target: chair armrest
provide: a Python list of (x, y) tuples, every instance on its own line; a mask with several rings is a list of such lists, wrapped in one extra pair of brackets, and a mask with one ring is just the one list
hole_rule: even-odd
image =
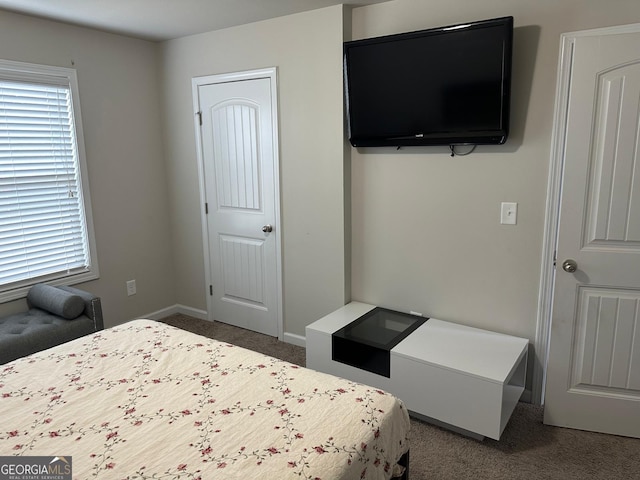
[(59, 286), (59, 288), (68, 292), (82, 297), (85, 302), (85, 307), (84, 314), (88, 317), (93, 320), (95, 331), (104, 330), (104, 324), (100, 297), (89, 292), (72, 287), (66, 286)]

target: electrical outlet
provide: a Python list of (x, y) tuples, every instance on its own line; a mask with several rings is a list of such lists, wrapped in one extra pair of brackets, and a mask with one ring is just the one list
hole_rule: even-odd
[(129, 296), (135, 295), (136, 293), (136, 280), (130, 280), (126, 282), (127, 294)]

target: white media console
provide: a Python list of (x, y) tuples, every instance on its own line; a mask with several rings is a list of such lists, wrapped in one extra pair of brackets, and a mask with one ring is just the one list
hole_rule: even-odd
[(430, 318), (390, 350), (390, 376), (379, 375), (332, 359), (332, 335), (374, 309), (375, 306), (357, 302), (352, 302), (306, 327), (306, 367), (329, 373), (385, 390), (400, 398), (413, 415), (478, 439), (486, 437), (498, 440), (524, 390), (527, 359), (528, 340)]

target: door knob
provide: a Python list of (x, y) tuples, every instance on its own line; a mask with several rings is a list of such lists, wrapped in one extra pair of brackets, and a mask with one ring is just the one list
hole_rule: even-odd
[(273, 231), (273, 229), (272, 225), (268, 224), (262, 227), (262, 231), (266, 233), (269, 233)]
[(568, 259), (563, 262), (562, 266), (563, 270), (569, 273), (573, 273), (577, 271), (577, 262), (572, 259)]

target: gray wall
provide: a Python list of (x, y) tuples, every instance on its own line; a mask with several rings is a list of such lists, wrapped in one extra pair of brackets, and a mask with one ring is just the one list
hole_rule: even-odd
[(303, 337), (305, 326), (345, 303), (345, 225), (344, 204), (342, 74), (343, 7), (337, 6), (169, 41), (161, 45), (163, 87), (164, 135), (173, 226), (173, 245), (176, 262), (176, 288), (178, 303), (206, 311), (205, 278), (199, 196), (191, 81), (193, 77), (276, 66), (278, 68), (281, 204), (284, 299), (284, 332)]
[[(512, 99), (512, 129), (510, 138), (504, 146), (480, 146), (469, 156), (451, 158), (447, 147), (352, 150), (352, 292), (353, 299), (405, 310), (415, 310), (436, 318), (535, 339), (547, 183), (560, 35), (565, 32), (615, 25), (640, 22), (640, 2), (633, 0), (606, 2), (595, 0), (542, 0), (531, 2), (516, 0), (465, 1), (461, 0), (398, 0), (353, 10), (353, 38), (358, 39), (509, 15), (515, 17)], [(518, 222), (516, 226), (499, 225), (501, 201), (518, 202)]]
[[(111, 326), (166, 307), (175, 303), (173, 264), (174, 260), (171, 249), (165, 168), (163, 159), (159, 103), (158, 62), (158, 46), (153, 43), (0, 11), (0, 58), (17, 61), (76, 68), (77, 72), (99, 264), (101, 279), (77, 286), (97, 293), (102, 297), (106, 326)], [(0, 315), (25, 309), (25, 300), (0, 304)], [(137, 295), (127, 298), (125, 281), (137, 279)]]
[[(640, 4), (635, 0), (607, 2), (577, 0), (522, 2), (518, 0), (486, 0), (479, 2), (456, 0), (398, 0), (353, 10), (353, 38), (357, 39), (508, 15), (515, 17), (512, 99), (512, 128), (509, 140), (502, 146), (479, 146), (471, 155), (451, 158), (447, 147), (406, 148), (398, 152), (393, 149), (352, 149), (353, 298), (406, 310), (416, 310), (435, 317), (532, 338), (535, 334), (547, 182), (560, 34), (564, 32), (640, 21)], [(501, 201), (518, 202), (518, 222), (516, 226), (499, 225)]]
[[(351, 298), (535, 339), (547, 175), (560, 33), (640, 21), (640, 3), (635, 0), (540, 0), (532, 3), (515, 0), (396, 0), (352, 10), (352, 18), (338, 6), (157, 44), (0, 11), (0, 58), (68, 67), (73, 59), (78, 70), (101, 278), (84, 286), (103, 295), (108, 326), (177, 304), (198, 310), (206, 309), (202, 239), (191, 91), (191, 77), (274, 66), (279, 68), (280, 138), (285, 332), (304, 336), (304, 326)], [(352, 150), (343, 143), (341, 47), (345, 29), (356, 39), (506, 15), (515, 16), (514, 74), (511, 137), (505, 146), (482, 146), (469, 156), (451, 158), (446, 148)], [(499, 226), (499, 207), (502, 200), (519, 202), (518, 225)], [(126, 297), (125, 280), (138, 280), (138, 296)], [(0, 314), (22, 308), (24, 301), (0, 305)]]

